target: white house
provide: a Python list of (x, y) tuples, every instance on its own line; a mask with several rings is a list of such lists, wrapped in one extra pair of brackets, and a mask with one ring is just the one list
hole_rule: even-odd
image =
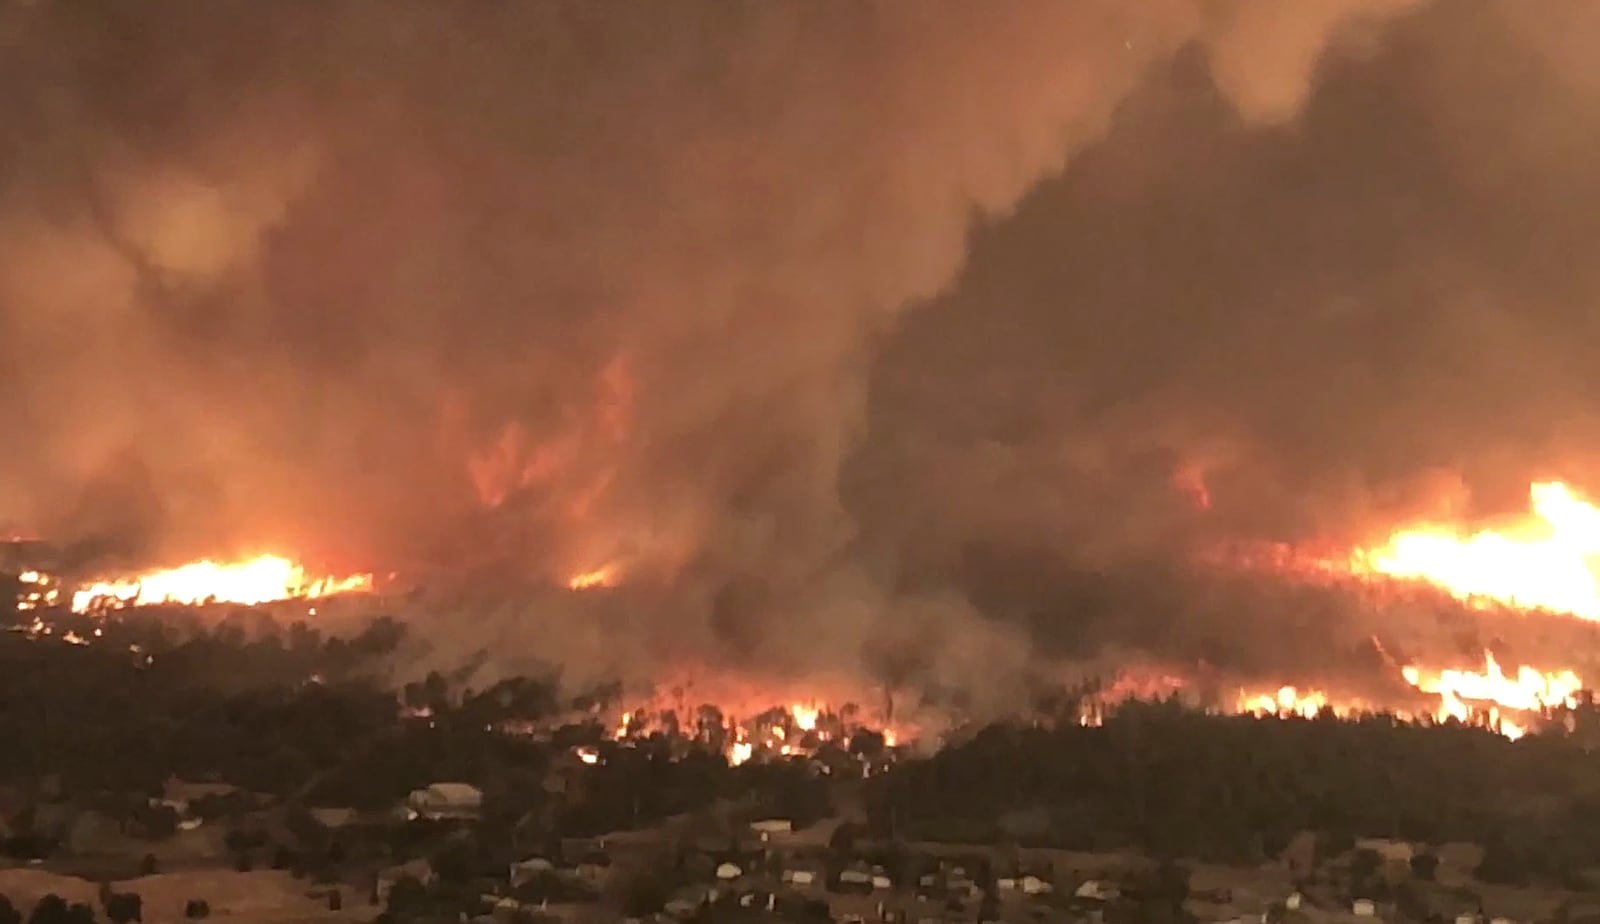
[(414, 879), (426, 887), (435, 881), (435, 875), (429, 862), (424, 859), (416, 859), (403, 864), (383, 870), (379, 875), (376, 889), (380, 902), (387, 901), (387, 897), (395, 882), (406, 877)]
[(758, 835), (759, 840), (764, 843), (778, 837), (791, 834), (793, 830), (792, 820), (787, 819), (766, 819), (750, 822), (749, 828)]
[(554, 866), (549, 860), (538, 857), (534, 857), (527, 860), (510, 864), (508, 880), (513, 887), (519, 886), (538, 879), (541, 875), (554, 872)]
[(432, 819), (471, 819), (477, 817), (482, 807), (483, 795), (482, 791), (468, 784), (453, 782), (441, 782), (412, 792), (407, 799), (408, 807), (419, 816)]

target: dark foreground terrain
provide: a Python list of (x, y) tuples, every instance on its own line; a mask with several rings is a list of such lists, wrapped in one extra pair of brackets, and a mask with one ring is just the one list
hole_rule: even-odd
[(1228, 919), (1239, 914), (1348, 914), (1366, 900), (1381, 918), (1455, 921), (1460, 914), (1580, 919), (1600, 879), (1600, 768), (1592, 752), (1597, 717), (1588, 708), (1554, 718), (1557, 731), (1513, 742), (1476, 727), (1408, 725), (1383, 716), (1351, 721), (1206, 716), (1172, 703), (1127, 703), (1096, 728), (1067, 721), (987, 728), (925, 759), (902, 755), (867, 733), (733, 766), (689, 721), (681, 734), (612, 741), (604, 690), (573, 696), (531, 679), (468, 692), (437, 675), (395, 691), (374, 680), (404, 629), (382, 619), (351, 639), (328, 639), (306, 626), (248, 635), (236, 624), (179, 635), (153, 621), (63, 620), (44, 633), (37, 624), (0, 635), (0, 839), (11, 869), (0, 880), (18, 914), (51, 920), (127, 920), (149, 901), (197, 919), (226, 904), (230, 914), (297, 921), (311, 914), (441, 922), (467, 917), (865, 917), (914, 920)]

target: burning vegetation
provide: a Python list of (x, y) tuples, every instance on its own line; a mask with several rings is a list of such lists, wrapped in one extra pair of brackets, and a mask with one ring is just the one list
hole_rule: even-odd
[[(1600, 512), (1573, 486), (1550, 481), (1532, 486), (1530, 514), (1489, 524), (1430, 522), (1398, 527), (1373, 544), (1334, 554), (1284, 548), (1211, 554), (1207, 567), (1256, 574), (1258, 579), (1294, 584), (1327, 584), (1366, 598), (1381, 610), (1404, 597), (1407, 588), (1429, 589), (1458, 601), (1469, 612), (1495, 614), (1531, 626), (1600, 615), (1600, 590), (1590, 564), (1600, 547)], [(1346, 677), (1336, 686), (1309, 682), (1306, 677), (1256, 678), (1177, 663), (1156, 671), (1132, 662), (1112, 666), (1112, 681), (1082, 685), (1078, 722), (1095, 724), (1125, 701), (1181, 696), (1208, 710), (1280, 717), (1385, 713), (1410, 721), (1475, 723), (1517, 739), (1557, 713), (1585, 703), (1588, 689), (1581, 664), (1512, 662), (1488, 644), (1466, 657), (1443, 661), (1400, 650), (1375, 634), (1368, 642), (1376, 676)], [(664, 669), (645, 697), (617, 695), (606, 702), (611, 714), (599, 717), (620, 741), (660, 735), (708, 746), (736, 764), (752, 759), (810, 755), (829, 742), (848, 742), (860, 732), (876, 735), (890, 747), (917, 740), (919, 723), (950, 733), (966, 722), (959, 708), (940, 716), (938, 702), (902, 689), (905, 715), (894, 715), (895, 684), (806, 677), (781, 681), (752, 670), (711, 665), (684, 674), (695, 679), (674, 681)], [(219, 605), (241, 607), (374, 593), (372, 576), (315, 577), (286, 557), (266, 555), (230, 563), (205, 561), (124, 577), (101, 576), (75, 584), (34, 568), (17, 573), (16, 608), (29, 634), (88, 644), (101, 636), (98, 626), (52, 627), (53, 614), (102, 615), (121, 610)], [(624, 577), (615, 565), (574, 574), (564, 582), (570, 594), (617, 587)], [(1205, 493), (1204, 481), (1193, 475), (1184, 482), (1185, 494)], [(1018, 702), (1012, 712), (1026, 716), (1029, 707)]]
[(197, 561), (176, 567), (127, 577), (95, 580), (72, 592), (71, 609), (77, 613), (137, 606), (232, 604), (247, 606), (297, 599), (311, 600), (341, 594), (372, 591), (372, 576), (367, 574), (338, 577), (309, 578), (304, 568), (287, 559), (271, 554), (234, 562)]
[[(1510, 609), (1526, 620), (1595, 619), (1600, 613), (1600, 576), (1594, 568), (1600, 548), (1600, 511), (1567, 483), (1547, 482), (1531, 485), (1531, 512), (1487, 526), (1433, 521), (1397, 528), (1377, 545), (1356, 548), (1341, 558), (1291, 554), (1252, 561), (1294, 579), (1351, 579), (1381, 588), (1412, 584), (1434, 587), (1472, 609)], [(1375, 638), (1373, 648), (1410, 688), (1437, 701), (1421, 709), (1333, 695), (1288, 684), (1273, 692), (1240, 693), (1239, 709), (1260, 714), (1310, 715), (1326, 709), (1340, 715), (1383, 709), (1404, 716), (1483, 723), (1515, 739), (1525, 733), (1529, 723), (1550, 710), (1575, 707), (1588, 688), (1576, 670), (1567, 665), (1517, 665), (1508, 674), (1493, 651), (1483, 650), (1477, 664), (1444, 665), (1395, 662)]]

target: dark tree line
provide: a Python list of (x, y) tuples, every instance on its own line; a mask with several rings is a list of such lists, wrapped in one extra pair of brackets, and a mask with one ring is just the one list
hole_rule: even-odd
[[(869, 790), (870, 814), (877, 833), (919, 839), (970, 841), (1013, 839), (1024, 843), (1082, 849), (1134, 847), (1162, 855), (1233, 861), (1257, 860), (1273, 853), (1301, 830), (1439, 843), (1464, 839), (1486, 845), (1485, 874), (1514, 882), (1532, 875), (1558, 879), (1600, 860), (1600, 844), (1587, 835), (1600, 823), (1600, 801), (1582, 779), (1589, 757), (1576, 740), (1548, 734), (1513, 742), (1490, 732), (1451, 723), (1426, 728), (1387, 718), (1287, 720), (1216, 716), (1186, 709), (1175, 702), (1125, 705), (1100, 727), (1069, 726), (1053, 729), (989, 728), (961, 747), (947, 749), (928, 760), (906, 763), (873, 782)], [(1030, 818), (1028, 830), (1006, 830), (1006, 819)]]

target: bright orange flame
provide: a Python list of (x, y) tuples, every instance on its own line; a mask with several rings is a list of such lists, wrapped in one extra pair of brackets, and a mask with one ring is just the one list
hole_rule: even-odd
[(372, 575), (308, 579), (302, 567), (284, 558), (272, 555), (262, 556), (234, 563), (219, 563), (207, 560), (190, 563), (174, 569), (155, 572), (130, 578), (97, 582), (74, 592), (71, 609), (80, 613), (102, 606), (120, 607), (165, 604), (195, 605), (210, 602), (252, 605), (290, 599), (327, 597), (336, 594), (371, 590)]
[(1441, 525), (1398, 531), (1380, 548), (1356, 551), (1351, 560), (1352, 570), (1432, 583), (1465, 601), (1492, 600), (1515, 606), (1570, 613), (1588, 619), (1600, 619), (1600, 585), (1594, 565), (1600, 555), (1600, 511), (1559, 481), (1533, 484), (1530, 491), (1532, 514), (1506, 530), (1485, 530), (1470, 534)]
[[(1307, 691), (1303, 693), (1293, 686), (1284, 686), (1274, 693), (1264, 694), (1241, 694), (1237, 708), (1238, 712), (1266, 716), (1294, 716), (1313, 718), (1330, 704), (1326, 695), (1319, 691)], [(1334, 707), (1336, 713), (1342, 711), (1339, 707)]]
[[(1504, 713), (1535, 714), (1551, 708), (1576, 707), (1583, 682), (1573, 671), (1542, 672), (1528, 666), (1520, 667), (1513, 677), (1505, 673), (1491, 653), (1485, 652), (1484, 671), (1449, 669), (1433, 671), (1405, 665), (1400, 671), (1404, 681), (1420, 692), (1439, 698), (1429, 715), (1440, 722), (1453, 718), (1463, 722), (1487, 720), (1488, 725), (1510, 739), (1521, 738), (1526, 730), (1523, 725), (1505, 717)], [(1253, 715), (1312, 718), (1325, 708), (1340, 716), (1375, 711), (1370, 704), (1357, 700), (1334, 701), (1321, 691), (1302, 691), (1287, 685), (1274, 693), (1251, 694), (1241, 690), (1237, 703), (1237, 711)], [(1403, 711), (1396, 712), (1401, 718), (1416, 718)]]
[(582, 572), (572, 576), (567, 583), (569, 589), (576, 591), (613, 586), (616, 570), (611, 564), (591, 570)]
[(1521, 666), (1514, 676), (1507, 676), (1491, 653), (1485, 653), (1485, 671), (1444, 670), (1426, 674), (1414, 667), (1405, 667), (1402, 672), (1407, 682), (1422, 692), (1438, 695), (1441, 699), (1440, 718), (1452, 716), (1464, 720), (1470, 715), (1469, 702), (1481, 702), (1519, 711), (1533, 711), (1577, 704), (1577, 695), (1585, 687), (1574, 671), (1541, 672), (1529, 666)]
[(796, 727), (803, 731), (810, 731), (815, 729), (821, 711), (815, 707), (796, 704), (790, 707), (790, 713)]

